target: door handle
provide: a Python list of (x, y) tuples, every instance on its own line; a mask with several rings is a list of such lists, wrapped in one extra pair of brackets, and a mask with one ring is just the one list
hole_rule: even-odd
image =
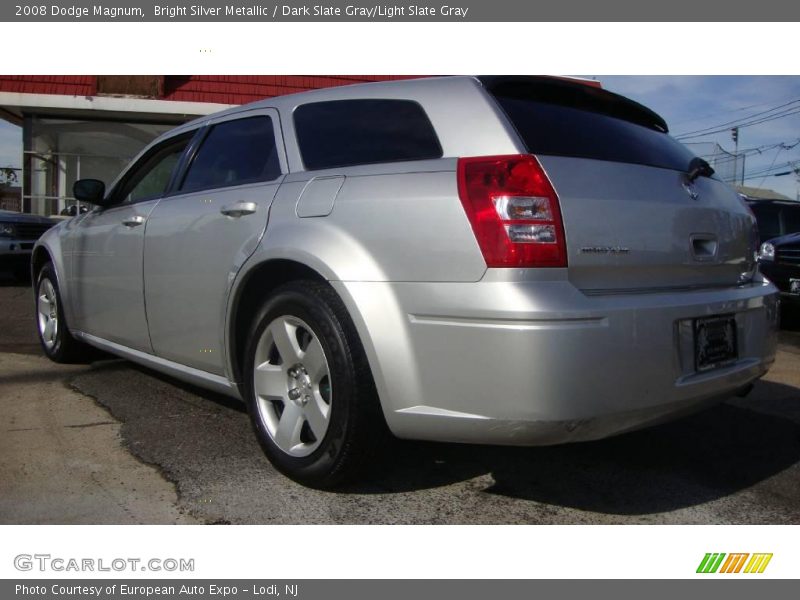
[(141, 225), (146, 221), (145, 217), (137, 215), (122, 221), (122, 224), (127, 227), (132, 228)]
[(234, 218), (238, 218), (255, 213), (257, 209), (257, 204), (254, 202), (240, 202), (221, 208), (220, 211), (223, 215)]

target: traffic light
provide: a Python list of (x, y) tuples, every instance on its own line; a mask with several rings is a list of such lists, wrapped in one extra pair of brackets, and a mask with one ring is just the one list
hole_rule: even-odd
[(738, 139), (739, 129), (738, 127), (735, 127), (731, 129), (732, 139), (734, 143), (738, 143)]

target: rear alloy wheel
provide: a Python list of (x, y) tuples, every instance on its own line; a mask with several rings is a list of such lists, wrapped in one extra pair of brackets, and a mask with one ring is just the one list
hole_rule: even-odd
[(52, 264), (48, 262), (38, 273), (35, 286), (37, 328), (41, 345), (46, 355), (55, 362), (64, 363), (85, 362), (91, 358), (92, 353), (90, 348), (74, 339), (67, 328), (64, 316), (63, 304)]
[(292, 457), (306, 457), (313, 453), (320, 445), (329, 427), (331, 412), (331, 396), (330, 371), (321, 343), (309, 325), (297, 317), (285, 315), (275, 318), (265, 329), (256, 348), (254, 372), (254, 386), (259, 417), (264, 424), (272, 442), (282, 451)]
[(245, 395), (254, 430), (265, 453), (275, 467), (290, 478), (311, 487), (329, 488), (340, 484), (359, 473), (378, 445), (378, 439), (387, 431), (364, 353), (354, 327), (340, 299), (330, 287), (320, 282), (299, 281), (282, 286), (266, 301), (255, 320), (245, 355)]

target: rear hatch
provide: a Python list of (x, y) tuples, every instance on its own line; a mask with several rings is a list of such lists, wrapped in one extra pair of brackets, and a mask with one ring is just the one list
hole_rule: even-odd
[(559, 196), (566, 238), (569, 279), (586, 293), (629, 293), (739, 285), (752, 275), (757, 241), (753, 216), (733, 189), (715, 176), (688, 177), (689, 165), (695, 155), (667, 134), (667, 126), (661, 117), (639, 104), (605, 90), (552, 78), (496, 77), (481, 80), (511, 121), (529, 152), (537, 156)]

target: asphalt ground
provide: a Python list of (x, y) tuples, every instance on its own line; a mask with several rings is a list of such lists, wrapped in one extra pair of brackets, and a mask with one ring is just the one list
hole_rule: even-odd
[(333, 492), (310, 491), (276, 473), (258, 448), (243, 407), (228, 398), (195, 388), (118, 359), (104, 359), (85, 366), (57, 366), (44, 358), (36, 341), (31, 288), (0, 277), (0, 523), (254, 523), (577, 524), (625, 523), (718, 524), (800, 524), (800, 319), (788, 314), (775, 366), (746, 399), (734, 399), (676, 422), (596, 442), (541, 448), (508, 448), (405, 442), (396, 442), (378, 468), (360, 484)]

